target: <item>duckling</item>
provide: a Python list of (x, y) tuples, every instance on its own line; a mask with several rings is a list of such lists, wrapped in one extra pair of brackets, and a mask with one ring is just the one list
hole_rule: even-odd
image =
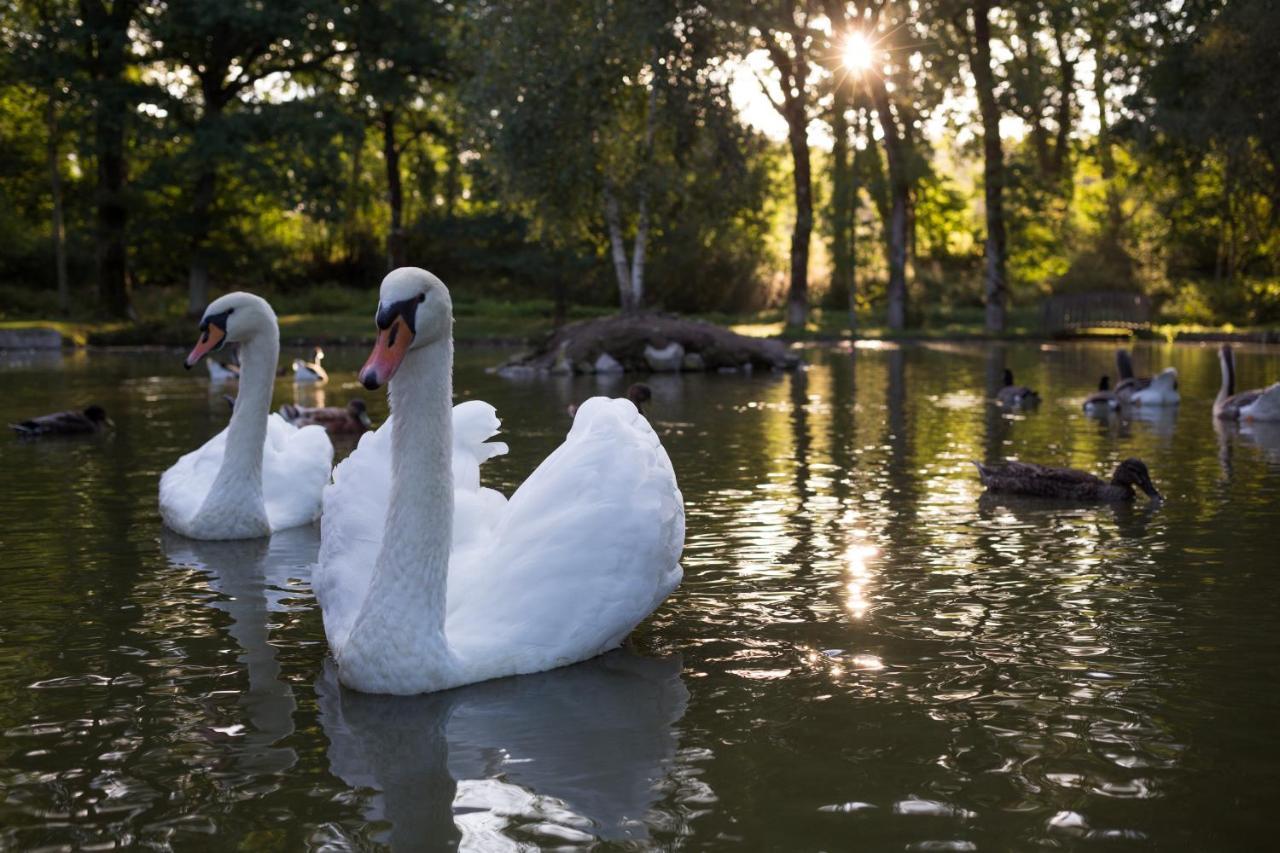
[(367, 411), (367, 407), (363, 400), (357, 398), (350, 400), (346, 407), (325, 407), (311, 408), (288, 404), (281, 407), (278, 412), (286, 421), (298, 427), (314, 424), (323, 426), (329, 434), (359, 434), (374, 428)]
[(1014, 378), (1011, 370), (1005, 369), (1003, 375), (1003, 385), (997, 393), (997, 399), (1000, 404), (1011, 406), (1028, 406), (1037, 404), (1040, 399), (1036, 392), (1024, 386), (1014, 385)]
[(1235, 376), (1234, 353), (1229, 345), (1223, 344), (1218, 351), (1222, 373), (1222, 385), (1213, 406), (1213, 415), (1219, 419), (1248, 421), (1271, 421), (1280, 420), (1280, 381), (1264, 389), (1235, 392)]
[(100, 432), (114, 425), (101, 406), (93, 404), (81, 411), (72, 410), (40, 416), (8, 425), (19, 435), (25, 437), (84, 434)]
[(295, 383), (310, 384), (321, 384), (327, 382), (328, 378), (327, 372), (323, 369), (320, 363), (325, 355), (320, 347), (315, 347), (312, 362), (307, 362), (300, 359), (295, 359), (292, 364)]
[[(643, 405), (652, 398), (652, 392), (650, 386), (644, 383), (634, 383), (628, 387), (625, 397), (633, 403), (641, 415), (644, 415)], [(568, 413), (571, 418), (575, 417), (580, 404), (572, 403), (567, 408)]]
[(1084, 400), (1083, 407), (1086, 412), (1093, 413), (1100, 413), (1114, 410), (1119, 407), (1119, 402), (1115, 393), (1110, 390), (1110, 383), (1109, 376), (1104, 375), (1100, 379), (1097, 391), (1089, 396)]
[(1129, 501), (1135, 498), (1134, 485), (1156, 500), (1162, 497), (1151, 480), (1146, 465), (1135, 457), (1125, 460), (1118, 465), (1110, 482), (1083, 471), (1014, 461), (988, 466), (975, 461), (982, 484), (991, 492), (1090, 502), (1108, 502)]

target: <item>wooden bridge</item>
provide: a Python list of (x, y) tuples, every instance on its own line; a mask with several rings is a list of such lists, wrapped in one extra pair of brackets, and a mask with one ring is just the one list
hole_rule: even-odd
[(1144, 295), (1129, 292), (1099, 291), (1092, 292), (1060, 294), (1049, 297), (1042, 302), (1042, 328), (1047, 334), (1055, 335), (1096, 328), (1124, 330), (1133, 330), (1150, 327), (1152, 312), (1150, 299)]

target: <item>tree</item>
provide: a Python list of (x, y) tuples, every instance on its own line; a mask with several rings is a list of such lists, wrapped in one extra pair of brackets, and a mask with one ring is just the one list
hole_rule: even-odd
[(96, 259), (99, 300), (104, 310), (111, 316), (124, 317), (133, 315), (129, 280), (127, 234), (129, 208), (126, 193), (128, 170), (126, 143), (127, 122), (136, 100), (136, 88), (126, 75), (133, 63), (130, 32), (140, 7), (140, 0), (80, 0), (82, 67), (88, 78), (88, 92), (93, 104), (94, 148), (97, 176), (96, 211)]
[(1001, 112), (997, 101), (991, 55), (990, 0), (974, 0), (972, 7), (972, 44), (970, 63), (975, 82), (983, 133), (984, 193), (985, 198), (986, 234), (984, 253), (985, 328), (989, 332), (1004, 331), (1008, 288), (1006, 276), (1006, 240), (1003, 208), (1004, 164), (1000, 127)]
[(561, 246), (594, 236), (601, 224), (623, 312), (644, 306), (650, 242), (655, 228), (655, 207), (678, 183), (681, 161), (698, 140), (722, 127), (715, 115), (729, 107), (723, 84), (710, 74), (716, 23), (710, 12), (700, 5), (658, 1), (603, 5), (582, 0), (557, 4), (556, 15), (520, 2), (492, 3), (479, 9), (472, 28), (484, 49), (475, 52), (477, 71), (467, 88), (472, 121), (479, 130), (478, 149), (498, 176), (505, 199), (530, 211), (544, 239)]
[[(276, 105), (254, 89), (259, 84), (322, 66), (336, 53), (328, 19), (317, 10), (317, 4), (300, 0), (272, 0), (271, 4), (245, 0), (182, 0), (167, 3), (151, 23), (150, 34), (154, 50), (153, 60), (159, 63), (170, 90), (184, 89), (180, 113), (189, 128), (190, 144), (185, 160), (191, 172), (189, 211), (186, 220), (189, 244), (188, 313), (197, 317), (207, 305), (211, 262), (209, 240), (221, 222), (220, 181), (224, 165), (242, 160), (246, 151), (246, 123), (263, 121), (262, 111)], [(183, 73), (195, 81), (185, 88), (180, 81)]]
[(389, 222), (386, 244), (388, 269), (407, 264), (404, 222), (404, 196), (401, 161), (405, 146), (424, 133), (442, 134), (442, 124), (430, 117), (430, 89), (451, 80), (447, 41), (449, 26), (444, 5), (416, 0), (362, 0), (349, 5), (341, 33), (354, 47), (348, 80), (361, 124), (374, 123), (381, 131), (381, 145), (386, 179)]
[(788, 328), (804, 328), (808, 314), (808, 269), (810, 241), (813, 225), (813, 196), (808, 131), (811, 115), (813, 61), (810, 57), (817, 37), (811, 21), (818, 11), (811, 3), (794, 0), (781, 0), (779, 2), (757, 5), (751, 21), (778, 75), (781, 98), (775, 98), (765, 86), (765, 93), (788, 126), (788, 143), (792, 157), (795, 216), (790, 249), (790, 273), (786, 319)]

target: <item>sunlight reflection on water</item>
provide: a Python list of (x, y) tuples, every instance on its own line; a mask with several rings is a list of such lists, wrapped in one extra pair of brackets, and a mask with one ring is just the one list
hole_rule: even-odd
[[(0, 547), (7, 586), (0, 604), (0, 788), (0, 847), (79, 846), (126, 838), (139, 845), (200, 847), (212, 834), (229, 845), (513, 848), (606, 842), (637, 846), (843, 849), (853, 834), (870, 849), (957, 849), (1079, 845), (1247, 848), (1268, 835), (1280, 756), (1272, 733), (1280, 701), (1265, 674), (1280, 666), (1273, 535), (1280, 520), (1280, 435), (1262, 425), (1220, 425), (1207, 415), (1218, 377), (1211, 348), (1142, 347), (1138, 363), (1177, 365), (1185, 399), (1176, 409), (1088, 419), (1077, 402), (1112, 362), (1112, 350), (1094, 345), (883, 345), (807, 350), (811, 368), (793, 375), (656, 377), (650, 418), (672, 456), (689, 509), (684, 584), (620, 652), (579, 667), (409, 700), (354, 695), (335, 685), (308, 579), (318, 539), (309, 527), (264, 543), (191, 543), (159, 530), (154, 506), (158, 472), (225, 424), (228, 407), (207, 383), (153, 357), (79, 352), (65, 359), (0, 359), (0, 390), (16, 411), (34, 412), (98, 398), (119, 424), (115, 434), (71, 443), (0, 443)], [(505, 383), (482, 372), (498, 355), (459, 351), (458, 394), (496, 403), (512, 453), (486, 466), (486, 480), (509, 493), (566, 432), (565, 406), (598, 391), (622, 394), (624, 378)], [(984, 496), (968, 460), (1013, 457), (1074, 465), (1104, 474), (1129, 455), (1146, 459), (1166, 503), (1086, 507)], [(1011, 413), (988, 404), (1006, 364), (1046, 398), (1039, 410)], [(324, 402), (342, 406), (363, 353), (335, 350)], [(1266, 350), (1241, 350), (1242, 383), (1269, 378)], [(1209, 827), (1195, 815), (1230, 801), (1232, 820)], [(385, 401), (366, 394), (375, 422), (386, 414)], [(294, 399), (287, 376), (276, 387), (277, 402)]]

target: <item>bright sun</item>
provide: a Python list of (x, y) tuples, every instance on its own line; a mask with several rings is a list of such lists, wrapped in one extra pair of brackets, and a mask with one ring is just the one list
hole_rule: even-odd
[(842, 61), (845, 68), (854, 71), (863, 71), (871, 67), (873, 59), (873, 52), (871, 44), (862, 33), (851, 33), (846, 37), (842, 55)]

